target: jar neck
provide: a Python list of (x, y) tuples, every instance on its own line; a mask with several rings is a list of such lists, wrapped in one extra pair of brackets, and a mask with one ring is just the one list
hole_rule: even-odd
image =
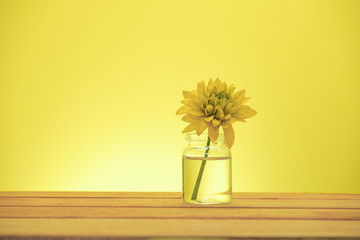
[[(195, 133), (188, 133), (185, 138), (188, 140), (190, 145), (202, 146), (206, 146), (208, 141), (208, 135), (209, 134), (205, 133), (198, 135)], [(210, 145), (215, 145), (220, 146), (225, 145), (224, 133), (219, 133), (218, 138), (214, 143), (211, 141), (210, 140)]]

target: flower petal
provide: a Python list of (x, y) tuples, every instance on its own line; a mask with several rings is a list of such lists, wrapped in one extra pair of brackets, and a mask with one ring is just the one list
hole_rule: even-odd
[(232, 103), (231, 102), (227, 104), (224, 109), (224, 113), (227, 114), (228, 114), (232, 106)]
[(205, 116), (204, 112), (200, 110), (190, 110), (189, 113), (195, 116)]
[(236, 106), (231, 108), (229, 112), (229, 114), (234, 115), (242, 114), (247, 112), (250, 108), (249, 106), (245, 105), (239, 105), (241, 106)]
[(198, 95), (198, 94), (197, 90), (192, 90), (191, 93), (193, 99), (197, 99)]
[(239, 105), (241, 104), (241, 105), (246, 103), (252, 98), (248, 97), (245, 97), (241, 99), (241, 101), (240, 99), (238, 103), (235, 103)]
[(210, 139), (213, 143), (217, 140), (219, 132), (219, 127), (216, 127), (211, 124), (209, 124), (208, 131), (208, 135)]
[(196, 129), (197, 136), (198, 135), (199, 135), (203, 133), (206, 129), (207, 127), (208, 129), (208, 123), (204, 122), (206, 121), (201, 121)]
[(197, 88), (198, 93), (205, 96), (206, 94), (205, 86), (205, 82), (203, 81), (202, 81), (198, 83)]
[(183, 93), (184, 98), (192, 98), (192, 95), (190, 91), (185, 91), (185, 90), (181, 93)]
[(227, 85), (224, 81), (220, 86), (218, 90), (218, 92), (226, 92), (227, 89)]
[(198, 97), (199, 102), (202, 106), (206, 105), (207, 102), (205, 97), (201, 94), (199, 94)]
[(239, 91), (238, 91), (233, 95), (231, 100), (234, 101), (239, 100), (243, 98), (245, 94), (245, 90), (244, 89)]
[(256, 110), (250, 109), (245, 113), (240, 115), (243, 119), (252, 117), (258, 112), (254, 111)]
[(213, 120), (214, 116), (213, 114), (212, 116), (210, 116), (203, 119), (207, 122), (211, 122)]
[(208, 115), (212, 115), (213, 113), (214, 107), (211, 105), (207, 105), (205, 109), (205, 113)]
[(220, 123), (220, 121), (216, 119), (213, 119), (212, 122), (213, 126), (218, 126)]
[(198, 121), (200, 121), (198, 120), (202, 117), (198, 116), (195, 116), (191, 114), (187, 113), (187, 114), (183, 116), (181, 120), (186, 121), (184, 122), (192, 123)]
[(185, 105), (189, 106), (191, 109), (202, 110), (202, 108), (200, 104), (197, 100), (185, 98), (185, 99), (180, 102), (183, 103)]
[(227, 101), (226, 100), (222, 100), (219, 105), (222, 110), (224, 109), (227, 103)]
[(181, 107), (177, 110), (176, 115), (179, 115), (188, 113), (188, 112), (192, 109), (187, 106), (183, 106)]
[(231, 118), (231, 115), (230, 114), (226, 114), (223, 118), (225, 120), (227, 120)]
[(240, 121), (240, 120), (234, 117), (231, 116), (231, 118), (225, 122), (231, 123), (230, 124), (234, 123), (238, 120)]
[(224, 116), (224, 113), (222, 109), (218, 108), (215, 115), (216, 118), (221, 120)]
[(212, 79), (210, 79), (208, 83), (207, 90), (209, 94), (211, 94), (213, 90), (214, 84)]
[(235, 89), (234, 84), (231, 84), (229, 87), (227, 92), (230, 97), (233, 93)]
[(235, 135), (232, 125), (230, 124), (229, 126), (225, 128), (223, 127), (224, 134), (226, 145), (228, 146), (229, 150), (233, 145), (235, 137)]
[(218, 92), (218, 91), (220, 88), (222, 83), (221, 82), (218, 78), (217, 78), (214, 83), (214, 91), (217, 92)]
[(220, 123), (220, 127), (221, 125), (224, 129), (225, 128), (229, 127), (230, 123), (223, 121)]
[(192, 123), (188, 125), (182, 132), (183, 133), (185, 133), (193, 131), (197, 128), (197, 124), (196, 123)]

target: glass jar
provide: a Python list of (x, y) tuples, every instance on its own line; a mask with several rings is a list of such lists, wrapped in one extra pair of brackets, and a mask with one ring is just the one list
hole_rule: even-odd
[(231, 164), (231, 153), (228, 147), (226, 146), (223, 133), (219, 133), (219, 137), (215, 143), (212, 143), (208, 137), (207, 133), (199, 136), (195, 133), (186, 134), (186, 138), (189, 142), (188, 146), (184, 149), (182, 162), (183, 176), (183, 200), (188, 203), (201, 204), (206, 204), (229, 203), (232, 198), (232, 187)]

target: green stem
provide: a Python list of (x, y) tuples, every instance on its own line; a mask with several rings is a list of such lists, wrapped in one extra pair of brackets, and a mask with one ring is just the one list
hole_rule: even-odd
[[(196, 182), (193, 192), (191, 200), (196, 200), (198, 193), (200, 185), (200, 184), (204, 170), (206, 164), (206, 160), (203, 160), (200, 168), (198, 176)], [(208, 157), (210, 142), (210, 138), (208, 137), (206, 148), (205, 154), (204, 156), (205, 158)]]

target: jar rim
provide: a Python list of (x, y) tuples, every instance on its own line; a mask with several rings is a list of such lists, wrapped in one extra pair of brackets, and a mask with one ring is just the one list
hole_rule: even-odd
[[(196, 134), (198, 133), (193, 133), (193, 132), (191, 133), (186, 133), (185, 135), (185, 139), (191, 141), (207, 141), (208, 139), (208, 133), (203, 133), (199, 135)], [(222, 141), (226, 140), (224, 138), (224, 133), (220, 133), (220, 131), (218, 137), (216, 141)]]

